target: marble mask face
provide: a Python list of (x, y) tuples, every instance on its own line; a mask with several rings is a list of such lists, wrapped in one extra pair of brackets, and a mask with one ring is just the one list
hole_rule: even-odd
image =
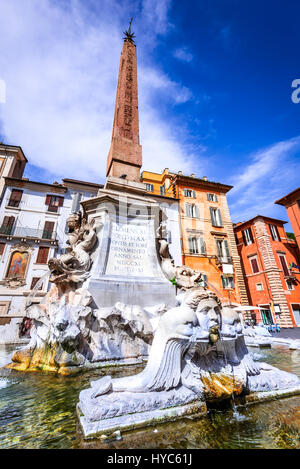
[(222, 337), (227, 338), (235, 338), (240, 335), (243, 335), (243, 330), (239, 314), (234, 309), (229, 306), (224, 306), (222, 309), (222, 327), (221, 331)]
[(209, 299), (204, 299), (200, 301), (196, 311), (196, 315), (198, 320), (199, 326), (204, 330), (208, 332), (211, 328), (216, 326), (220, 326), (221, 322), (221, 315), (220, 308), (217, 302), (212, 298), (207, 298)]

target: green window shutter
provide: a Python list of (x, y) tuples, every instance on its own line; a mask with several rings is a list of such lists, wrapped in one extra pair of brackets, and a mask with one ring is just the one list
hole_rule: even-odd
[(218, 226), (223, 226), (223, 223), (220, 209), (216, 209), (218, 210), (220, 225)]
[(214, 211), (212, 207), (210, 207), (210, 212), (212, 225), (215, 226), (216, 226), (215, 212)]
[(224, 242), (224, 244), (226, 255), (229, 259), (230, 257), (230, 253), (229, 249), (228, 242), (227, 240), (222, 241)]

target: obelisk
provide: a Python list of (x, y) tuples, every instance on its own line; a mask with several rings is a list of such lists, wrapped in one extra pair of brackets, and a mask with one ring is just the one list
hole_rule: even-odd
[(134, 43), (134, 33), (131, 32), (131, 19), (129, 28), (125, 33), (123, 46), (121, 54), (116, 99), (113, 126), (111, 144), (107, 161), (107, 167), (106, 176), (121, 177), (130, 181), (140, 182), (140, 171), (142, 164), (142, 148), (139, 142), (139, 127), (138, 104), (137, 71), (137, 65), (136, 46)]

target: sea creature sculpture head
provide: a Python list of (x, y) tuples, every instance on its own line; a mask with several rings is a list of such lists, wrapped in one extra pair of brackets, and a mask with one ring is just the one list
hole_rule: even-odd
[(83, 218), (79, 212), (71, 215), (67, 220), (67, 224), (69, 228), (68, 243), (67, 253), (62, 255), (58, 258), (52, 258), (47, 262), (51, 273), (50, 281), (64, 289), (71, 285), (77, 286), (78, 284), (88, 278), (91, 265), (90, 254), (96, 243), (96, 232), (94, 226), (94, 219), (90, 222)]

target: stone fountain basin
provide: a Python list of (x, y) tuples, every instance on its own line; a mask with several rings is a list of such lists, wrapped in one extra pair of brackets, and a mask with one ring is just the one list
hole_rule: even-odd
[[(172, 390), (141, 393), (123, 392), (114, 392), (92, 399), (93, 388), (86, 389), (81, 392), (77, 406), (77, 414), (83, 433), (84, 439), (98, 438), (102, 435), (109, 435), (119, 430), (125, 432), (132, 431), (136, 429), (151, 426), (157, 426), (158, 424), (185, 418), (196, 418), (207, 415), (207, 404), (214, 404), (224, 401), (232, 400), (232, 394), (230, 390), (230, 375), (219, 376), (215, 378), (220, 384), (220, 379), (224, 379), (224, 384), (228, 386), (227, 392), (217, 395), (215, 387), (215, 395), (209, 393), (198, 395), (193, 391), (181, 385)], [(300, 394), (300, 381), (296, 376), (261, 362), (261, 375), (264, 380), (258, 380), (255, 376), (249, 377), (250, 387), (250, 392), (242, 389), (239, 395), (235, 392), (234, 402), (237, 407), (252, 404), (288, 397)], [(267, 388), (271, 386), (275, 388), (271, 390)], [(212, 383), (215, 377), (211, 376)]]
[[(76, 409), (78, 418), (83, 434), (83, 439), (88, 439), (101, 438), (102, 435), (109, 436), (116, 431), (128, 432), (143, 428), (186, 418), (198, 418), (207, 415), (207, 402), (195, 399), (195, 395), (192, 391), (190, 395), (186, 394), (186, 398), (191, 400), (183, 405), (176, 405), (175, 400), (173, 402), (174, 405), (166, 408), (158, 408), (105, 419), (101, 420), (97, 420), (97, 412), (92, 420), (87, 419), (82, 410), (84, 407), (80, 401)], [(254, 404), (285, 398), (296, 395), (300, 395), (300, 385), (286, 389), (251, 393), (248, 395), (237, 396), (235, 399), (235, 404), (237, 408), (247, 405)], [(136, 393), (136, 399), (145, 399), (145, 393)], [(124, 393), (115, 393), (117, 398), (124, 397), (130, 398)], [(178, 391), (174, 390), (174, 395)], [(150, 393), (153, 394), (161, 394), (159, 393)], [(160, 397), (164, 400), (163, 396)]]

